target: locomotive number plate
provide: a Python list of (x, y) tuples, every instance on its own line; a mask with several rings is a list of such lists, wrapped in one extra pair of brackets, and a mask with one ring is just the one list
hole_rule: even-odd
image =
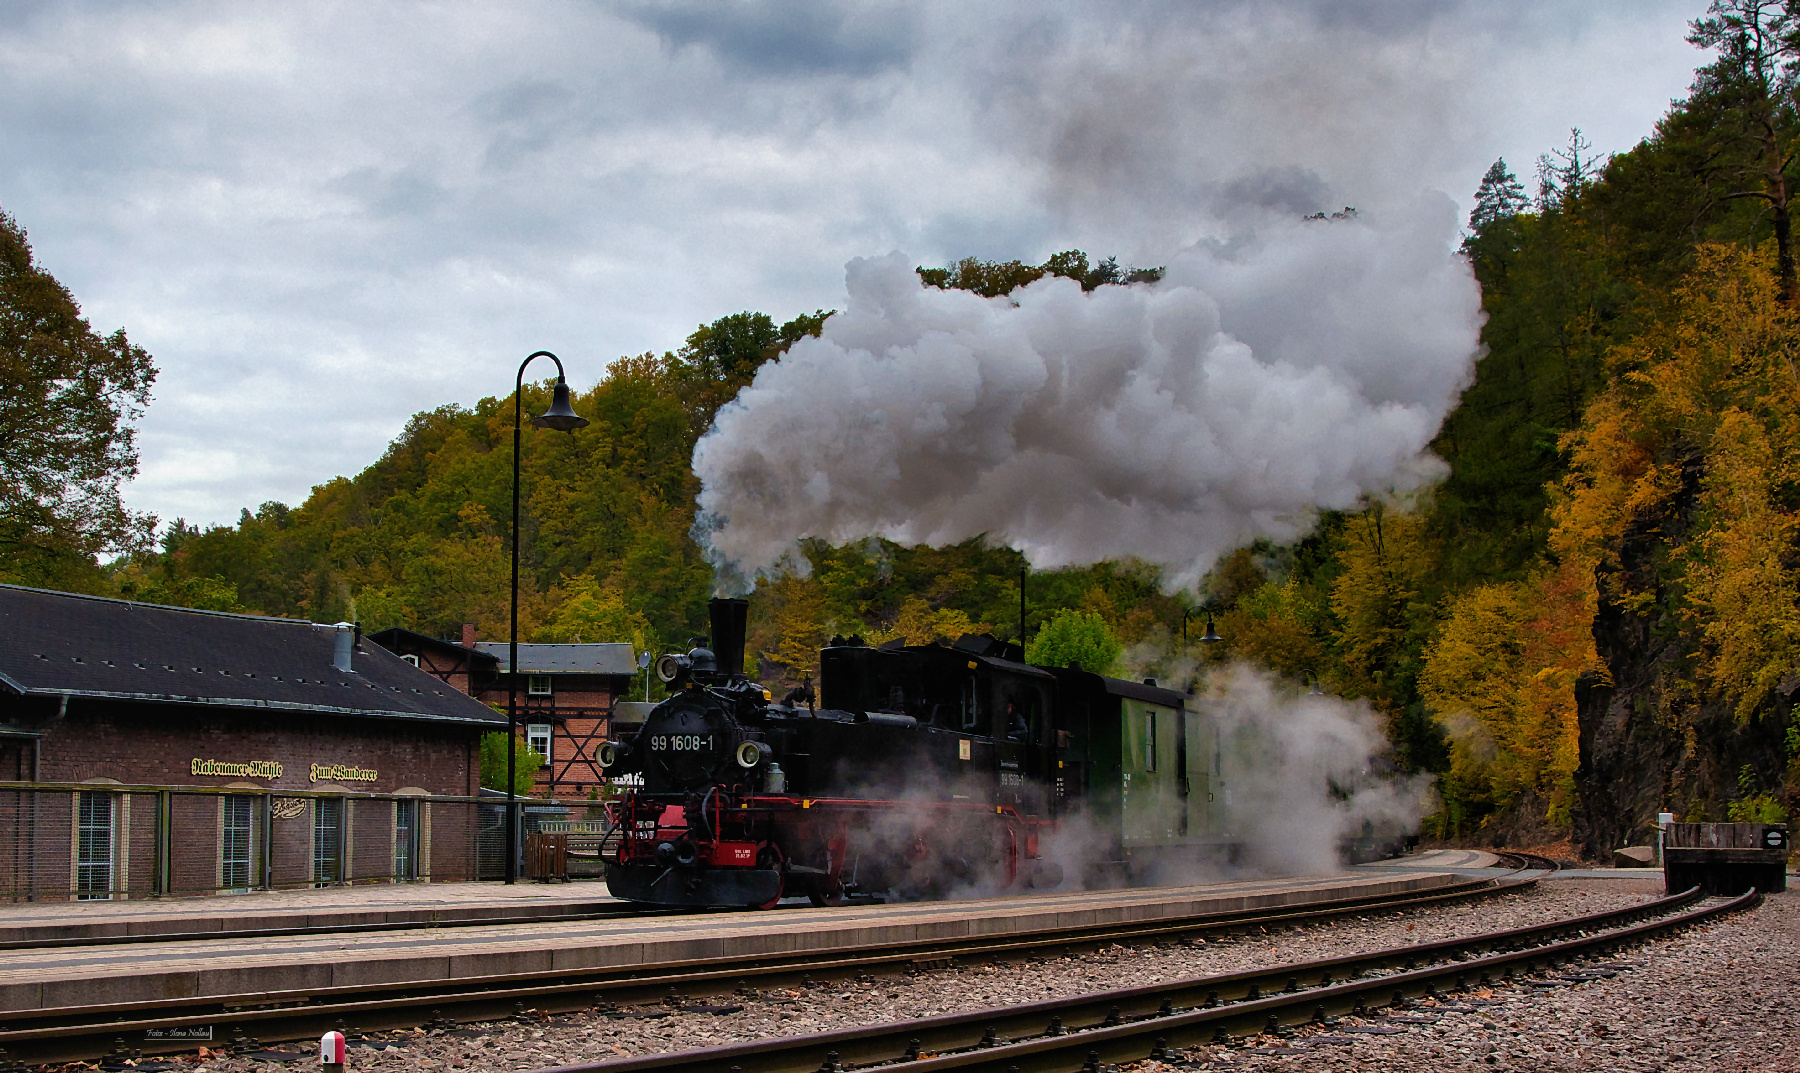
[(710, 752), (714, 750), (714, 735), (681, 735), (656, 735), (651, 737), (649, 747), (652, 752)]

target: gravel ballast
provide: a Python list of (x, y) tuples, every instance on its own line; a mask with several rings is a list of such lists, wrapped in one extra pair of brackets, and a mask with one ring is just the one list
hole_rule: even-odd
[[(710, 1004), (724, 1012), (699, 1013), (644, 1007), (466, 1026), (457, 1030), (383, 1033), (352, 1049), (346, 1073), (408, 1073), (420, 1070), (518, 1071), (910, 1019), (1466, 936), (1637, 904), (1661, 896), (1660, 882), (1652, 879), (1555, 880), (1480, 902), (1209, 940), (1199, 947), (1124, 947), (1044, 961), (1013, 959), (868, 982), (828, 981), (814, 987), (775, 989), (751, 997), (691, 993), (690, 1002)], [(1397, 1025), (1373, 1017), (1367, 1025), (1400, 1031), (1353, 1033), (1308, 1029), (1289, 1039), (1265, 1038), (1187, 1052), (1180, 1064), (1145, 1062), (1127, 1068), (1137, 1073), (1191, 1067), (1310, 1070), (1496, 1069), (1794, 1070), (1796, 1012), (1796, 951), (1800, 951), (1800, 894), (1783, 894), (1756, 912), (1639, 948), (1617, 959), (1632, 964), (1609, 979), (1562, 987), (1497, 987), (1478, 997), (1484, 1004), (1413, 1010), (1436, 1021)], [(180, 1057), (185, 1073), (264, 1073), (301, 1067), (272, 1059), (208, 1054)], [(1354, 1042), (1305, 1042), (1319, 1033)], [(316, 1064), (316, 1048), (294, 1061)]]

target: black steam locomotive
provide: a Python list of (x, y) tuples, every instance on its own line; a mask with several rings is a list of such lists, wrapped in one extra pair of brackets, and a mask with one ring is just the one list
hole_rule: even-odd
[(599, 751), (600, 763), (625, 791), (609, 805), (616, 827), (604, 855), (610, 892), (629, 901), (676, 906), (772, 906), (783, 897), (804, 894), (817, 904), (837, 904), (853, 893), (914, 897), (1061, 884), (1066, 876), (1054, 848), (1057, 835), (1080, 829), (1082, 868), (1110, 874), (1082, 877), (1089, 882), (1121, 883), (1167, 857), (1190, 859), (1229, 852), (1230, 839), (1218, 826), (1222, 794), (1220, 744), (1214, 727), (1173, 690), (1083, 672), (1026, 665), (1019, 647), (987, 637), (965, 637), (953, 646), (872, 646), (838, 638), (823, 651), (818, 697), (799, 689), (779, 702), (742, 672), (747, 602), (715, 599), (711, 605), (712, 647), (660, 658), (656, 672), (673, 692), (636, 727), (620, 725)]

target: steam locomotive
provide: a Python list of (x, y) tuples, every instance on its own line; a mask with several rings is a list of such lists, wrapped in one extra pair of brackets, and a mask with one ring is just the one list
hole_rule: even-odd
[[(658, 659), (655, 670), (672, 692), (636, 726), (616, 725), (597, 758), (623, 792), (609, 804), (615, 829), (603, 854), (609, 890), (622, 899), (655, 905), (772, 907), (785, 896), (807, 895), (815, 904), (839, 904), (856, 893), (906, 898), (1060, 885), (1068, 878), (1109, 885), (1145, 877), (1160, 861), (1230, 855), (1232, 839), (1220, 829), (1223, 774), (1217, 730), (1174, 690), (1080, 671), (1028, 665), (1019, 647), (987, 637), (965, 637), (952, 646), (872, 646), (837, 637), (822, 651), (818, 695), (799, 689), (779, 701), (743, 672), (747, 602), (717, 598), (710, 604), (711, 646)], [(1056, 846), (1079, 831), (1084, 877), (1067, 877)]]

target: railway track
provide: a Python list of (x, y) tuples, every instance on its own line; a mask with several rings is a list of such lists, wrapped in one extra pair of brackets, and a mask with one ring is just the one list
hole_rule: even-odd
[[(10, 951), (61, 949), (169, 942), (216, 941), (368, 934), (413, 930), (435, 930), (472, 927), (579, 923), (622, 918), (655, 917), (702, 913), (709, 910), (684, 908), (648, 908), (622, 903), (616, 906), (578, 912), (440, 918), (430, 914), (411, 919), (331, 924), (268, 927), (249, 929), (222, 929), (97, 935), (49, 936), (6, 940), (5, 948)], [(1531, 870), (1555, 871), (1558, 865), (1548, 858), (1512, 851), (1496, 851), (1496, 856), (1508, 861), (1515, 874)]]
[(234, 1039), (241, 1049), (253, 1049), (259, 1041), (309, 1040), (332, 1028), (357, 1032), (506, 1019), (527, 1006), (542, 1013), (572, 1012), (605, 1003), (684, 1002), (683, 995), (728, 994), (739, 988), (943, 969), (976, 957), (1055, 955), (1120, 943), (1165, 942), (1236, 929), (1284, 927), (1347, 916), (1422, 909), (1521, 889), (1537, 881), (1529, 868), (1518, 868), (1506, 876), (1474, 879), (1421, 893), (1352, 898), (1306, 906), (1113, 923), (925, 943), (887, 944), (750, 959), (716, 958), (592, 970), (557, 970), (430, 982), (273, 992), (0, 1013), (0, 1056), (35, 1063), (89, 1060), (117, 1051), (121, 1043), (150, 1054), (190, 1050), (192, 1045), (145, 1040), (146, 1030), (211, 1028), (215, 1046)]
[[(1414, 999), (1562, 967), (1761, 903), (1755, 890), (1723, 903), (1694, 907), (1701, 898), (1698, 888), (1643, 905), (1472, 937), (1318, 961), (1289, 964), (969, 1013), (544, 1070), (538, 1073), (832, 1073), (854, 1069), (891, 1068), (897, 1073), (1062, 1073), (1169, 1055), (1178, 1048), (1270, 1032), (1307, 1022), (1329, 1025), (1340, 1015), (1382, 1012), (1403, 1017)], [(1607, 970), (1604, 964), (1565, 974), (1563, 983), (1591, 979)]]

